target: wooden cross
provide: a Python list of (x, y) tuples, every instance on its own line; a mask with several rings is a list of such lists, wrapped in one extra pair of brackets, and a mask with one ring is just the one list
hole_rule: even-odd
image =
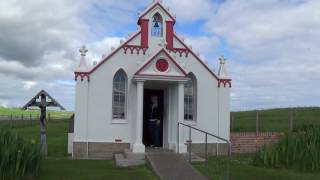
[(41, 112), (40, 117), (40, 136), (41, 150), (44, 155), (47, 155), (48, 153), (48, 149), (46, 131), (46, 108), (49, 107), (58, 107), (62, 110), (65, 110), (65, 108), (61, 105), (45, 91), (43, 90), (41, 90), (38, 94), (31, 99), (26, 105), (22, 107), (22, 109), (26, 109), (29, 107), (39, 107)]

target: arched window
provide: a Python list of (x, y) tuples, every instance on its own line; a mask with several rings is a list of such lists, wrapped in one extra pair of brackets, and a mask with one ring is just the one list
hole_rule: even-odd
[(157, 13), (153, 16), (152, 20), (151, 35), (157, 37), (162, 37), (163, 35), (163, 20), (160, 14), (158, 13)]
[(196, 111), (197, 113), (196, 106), (196, 100), (197, 88), (197, 84), (195, 76), (191, 73), (187, 76), (191, 79), (184, 85), (184, 120), (189, 121), (195, 121), (196, 119)]
[(113, 102), (112, 107), (113, 115), (113, 119), (125, 119), (126, 117), (126, 104), (127, 86), (127, 76), (123, 69), (119, 69), (121, 70), (117, 71), (113, 79)]

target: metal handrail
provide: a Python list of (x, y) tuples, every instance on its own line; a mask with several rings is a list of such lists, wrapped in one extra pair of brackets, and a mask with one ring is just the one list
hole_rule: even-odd
[(185, 126), (189, 128), (189, 141), (188, 139), (189, 147), (189, 161), (191, 164), (191, 133), (191, 129), (193, 129), (197, 131), (205, 134), (205, 155), (206, 167), (207, 165), (208, 159), (207, 146), (208, 142), (207, 141), (208, 138), (206, 137), (209, 135), (213, 137), (223, 141), (227, 143), (228, 147), (228, 156), (232, 155), (231, 154), (231, 144), (229, 140), (223, 138), (218, 136), (205, 131), (191, 126), (180, 122), (178, 122), (177, 125), (177, 151), (179, 154), (179, 125)]

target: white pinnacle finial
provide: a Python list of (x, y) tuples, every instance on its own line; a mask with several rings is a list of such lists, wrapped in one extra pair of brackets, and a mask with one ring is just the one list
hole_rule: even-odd
[(222, 55), (219, 59), (220, 64), (218, 74), (219, 78), (223, 79), (227, 79), (228, 77), (228, 76), (225, 65), (226, 64), (226, 60), (228, 60), (223, 56)]
[(227, 59), (223, 56), (222, 56), (219, 58), (220, 64), (225, 64)]
[(81, 56), (86, 56), (86, 54), (88, 51), (86, 48), (86, 46), (82, 46), (80, 50), (79, 48), (79, 52), (81, 53)]
[(83, 46), (79, 49), (80, 55), (81, 53), (80, 63), (77, 69), (75, 70), (78, 72), (86, 72), (88, 69), (88, 67), (85, 56), (86, 56), (86, 54), (88, 51), (85, 46)]

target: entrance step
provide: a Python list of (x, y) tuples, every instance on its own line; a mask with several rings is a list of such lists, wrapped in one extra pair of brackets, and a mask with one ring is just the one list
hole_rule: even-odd
[(114, 159), (115, 159), (116, 166), (122, 167), (135, 166), (144, 165), (146, 162), (145, 157), (145, 153), (134, 153), (127, 149), (123, 152), (125, 153), (119, 153), (114, 155)]
[(131, 159), (125, 158), (124, 154), (120, 153), (114, 155), (116, 166), (121, 167), (135, 166), (144, 165), (145, 163), (145, 159)]
[(150, 151), (146, 153), (147, 163), (160, 178), (160, 179), (165, 180), (205, 180), (208, 179), (195, 169), (192, 165), (188, 163), (182, 155), (172, 152)]
[(145, 153), (134, 153), (130, 150), (129, 149), (125, 149), (124, 152), (125, 157), (128, 159), (144, 160), (145, 160)]

